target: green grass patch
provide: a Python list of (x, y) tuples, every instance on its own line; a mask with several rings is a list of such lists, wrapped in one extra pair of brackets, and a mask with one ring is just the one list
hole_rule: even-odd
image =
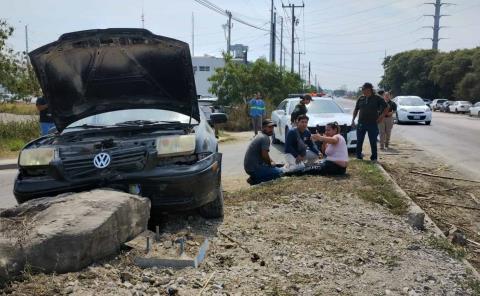
[(466, 256), (466, 252), (464, 248), (455, 246), (445, 238), (441, 237), (430, 236), (427, 241), (428, 244), (433, 248), (445, 251), (450, 257), (457, 259), (461, 259), (465, 257)]
[(19, 115), (37, 115), (38, 113), (35, 104), (21, 104), (7, 103), (5, 104), (0, 104), (0, 113), (9, 113)]
[(38, 120), (28, 120), (30, 121), (10, 122), (0, 122), (0, 158), (12, 157), (16, 155), (19, 150), (27, 143), (35, 138), (39, 137), (40, 133), (40, 126)]
[(408, 206), (406, 200), (397, 193), (395, 191), (392, 184), (387, 180), (386, 180), (377, 166), (369, 162), (360, 160), (350, 161), (350, 167), (353, 171), (352, 174), (359, 174), (362, 180), (362, 186), (359, 186), (356, 191), (359, 197), (366, 200), (380, 204), (389, 208), (394, 214), (405, 214)]
[(254, 201), (273, 201), (279, 203), (288, 203), (292, 194), (311, 193), (321, 193), (332, 196), (339, 196), (339, 194), (353, 194), (365, 200), (380, 204), (390, 209), (393, 214), (404, 214), (407, 210), (407, 201), (394, 191), (393, 184), (386, 180), (380, 171), (376, 166), (366, 162), (360, 161), (350, 161), (346, 176), (305, 176), (284, 178), (276, 180), (257, 186), (233, 192), (227, 192), (225, 196), (230, 204), (239, 204), (249, 200)]

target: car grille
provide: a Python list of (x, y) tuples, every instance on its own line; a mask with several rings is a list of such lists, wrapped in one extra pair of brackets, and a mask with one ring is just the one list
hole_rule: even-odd
[[(313, 134), (313, 133), (317, 133), (317, 132), (322, 134), (325, 133), (325, 126), (319, 126), (315, 127), (308, 127), (309, 131)], [(340, 132), (343, 136), (344, 133), (345, 135), (349, 132), (351, 131), (351, 126), (344, 125), (340, 125)]]
[(411, 114), (424, 114), (424, 112), (422, 111), (418, 111), (414, 112), (408, 112)]
[(419, 116), (416, 118), (413, 117), (415, 116), (410, 116), (410, 115), (406, 117), (410, 120), (423, 120), (427, 117), (425, 115), (421, 116)]
[[(131, 172), (141, 170), (145, 167), (145, 159), (146, 153), (144, 148), (134, 148), (125, 150), (126, 149), (110, 151), (106, 150), (103, 152), (109, 153), (111, 157), (111, 161), (107, 169), (114, 169), (120, 171)], [(73, 157), (61, 157), (65, 173), (71, 177), (91, 174), (96, 171), (100, 171), (100, 169), (96, 168), (93, 163), (93, 159), (96, 154), (88, 155)]]

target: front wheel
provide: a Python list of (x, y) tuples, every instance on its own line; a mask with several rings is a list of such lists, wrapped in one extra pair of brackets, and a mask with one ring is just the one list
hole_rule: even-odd
[(199, 208), (199, 212), (201, 216), (208, 219), (219, 218), (223, 217), (224, 213), (224, 200), (222, 186), (220, 185), (217, 189), (217, 196), (215, 200), (207, 204), (206, 204)]
[(398, 124), (402, 124), (402, 123), (399, 119), (398, 114), (396, 114), (396, 123)]
[(455, 113), (458, 114), (459, 113), (457, 108), (456, 110), (455, 108)]
[(431, 123), (431, 121), (426, 121), (425, 123), (426, 125), (430, 125)]

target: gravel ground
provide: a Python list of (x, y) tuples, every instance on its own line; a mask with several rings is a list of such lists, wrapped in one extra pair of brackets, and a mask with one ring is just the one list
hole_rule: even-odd
[(352, 188), (361, 184), (362, 177), (354, 167), (347, 178), (306, 177), (298, 178), (286, 178), (266, 185), (226, 194), (225, 218), (221, 221), (212, 220), (207, 221), (197, 216), (165, 216), (160, 225), (164, 234), (188, 230), (197, 235), (206, 235), (212, 239), (205, 262), (197, 269), (189, 268), (180, 270), (164, 269), (140, 269), (131, 262), (140, 251), (126, 249), (119, 256), (78, 272), (59, 275), (30, 275), (22, 282), (16, 282), (0, 292), (21, 295), (198, 295), (205, 285), (202, 295), (474, 295), (474, 282), (463, 264), (433, 243), (439, 239), (432, 238), (433, 232), (412, 230), (406, 223), (404, 216), (392, 214), (386, 207), (360, 199)]

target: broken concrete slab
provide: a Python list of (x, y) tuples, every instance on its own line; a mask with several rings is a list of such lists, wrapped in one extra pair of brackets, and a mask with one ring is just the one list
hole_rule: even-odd
[(116, 253), (124, 242), (130, 240), (146, 229), (150, 213), (150, 199), (112, 190), (94, 190), (88, 192), (64, 194), (54, 197), (47, 197), (29, 201), (13, 208), (7, 209), (0, 212), (0, 282), (7, 280), (17, 275), (27, 267), (35, 271), (61, 273), (79, 270), (98, 260)]

